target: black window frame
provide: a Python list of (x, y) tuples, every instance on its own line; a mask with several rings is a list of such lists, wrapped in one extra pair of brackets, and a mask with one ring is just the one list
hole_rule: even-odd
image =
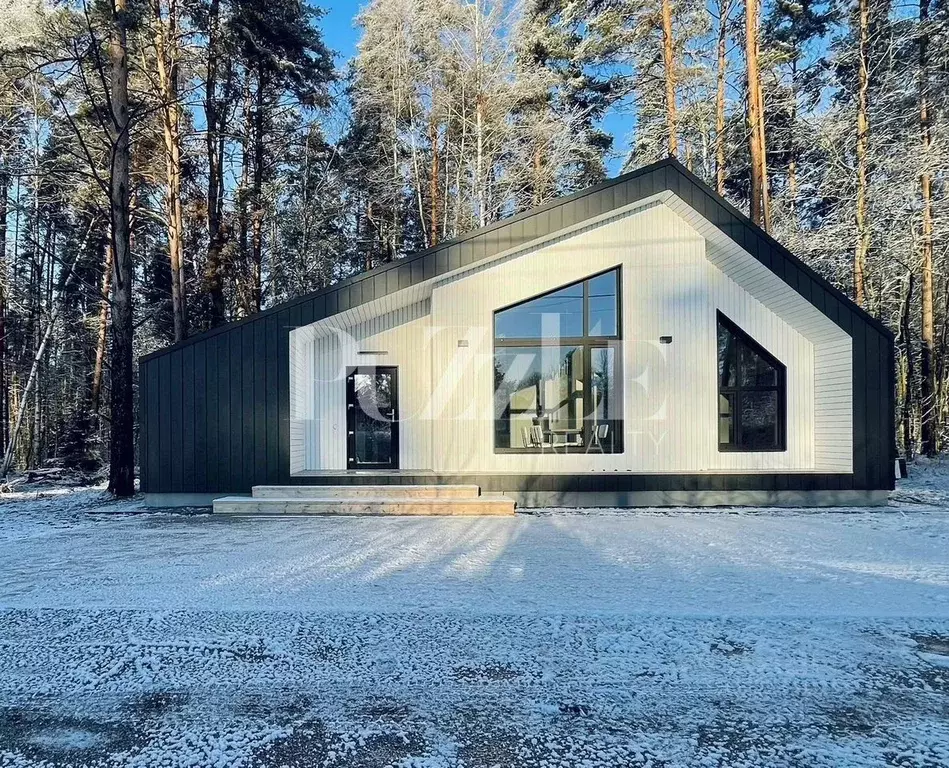
[[(624, 453), (623, 417), (624, 405), (623, 385), (622, 310), (622, 265), (618, 264), (574, 281), (563, 284), (497, 309), (492, 314), (492, 335), (494, 342), (492, 361), (496, 359), (498, 349), (518, 347), (581, 347), (583, 351), (584, 380), (582, 432), (582, 445), (559, 445), (547, 447), (530, 447), (516, 448), (499, 446), (496, 427), (492, 429), (495, 454), (600, 454), (611, 455)], [(550, 294), (583, 284), (583, 337), (559, 337), (555, 339), (540, 337), (522, 337), (498, 338), (496, 334), (496, 319), (498, 314), (523, 305)], [(592, 351), (596, 348), (614, 348), (614, 385), (616, 390), (614, 397), (620, 412), (619, 418), (607, 420), (613, 435), (610, 442), (611, 450), (593, 449), (592, 421), (589, 417), (593, 409), (592, 376)], [(612, 335), (589, 336), (590, 324), (589, 282), (604, 275), (616, 272), (616, 332)]]
[[(787, 451), (787, 378), (785, 365), (720, 310), (716, 314), (715, 340), (716, 348), (716, 435), (719, 452), (760, 453), (778, 453)], [(743, 344), (773, 367), (776, 372), (776, 383), (772, 385), (742, 385), (741, 354), (740, 346), (735, 355), (736, 365), (734, 386), (723, 385), (720, 369), (718, 342), (718, 325), (724, 326), (740, 344)], [(776, 392), (777, 406), (776, 443), (770, 447), (746, 447), (741, 444), (742, 394), (746, 392)], [(733, 421), (732, 442), (726, 443), (721, 442), (720, 436), (722, 412), (720, 397), (734, 395), (734, 404), (731, 415)]]

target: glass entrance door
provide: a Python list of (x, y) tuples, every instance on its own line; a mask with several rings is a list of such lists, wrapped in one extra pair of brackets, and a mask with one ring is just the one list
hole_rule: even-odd
[(399, 452), (398, 441), (398, 402), (397, 367), (361, 367), (349, 369), (346, 382), (347, 402), (347, 425), (348, 469), (397, 469)]

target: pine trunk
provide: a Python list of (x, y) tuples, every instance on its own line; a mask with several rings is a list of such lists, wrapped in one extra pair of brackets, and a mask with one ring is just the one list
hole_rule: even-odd
[(430, 219), (429, 230), (430, 246), (436, 246), (440, 240), (439, 233), (440, 213), (439, 202), (440, 157), (439, 150), (439, 138), (438, 127), (433, 119), (429, 123), (429, 131), (432, 156), (430, 170), (429, 188), (430, 208)]
[(264, 149), (264, 106), (266, 88), (262, 65), (258, 70), (253, 116), (253, 140), (254, 154), (251, 195), (252, 208), (251, 219), (251, 260), (250, 311), (255, 314), (260, 311), (262, 304), (263, 219), (264, 215), (263, 186), (265, 154)]
[(166, 184), (165, 189), (166, 225), (170, 266), (174, 335), (175, 342), (185, 340), (187, 333), (186, 295), (183, 249), (184, 228), (181, 195), (181, 166), (180, 105), (178, 91), (178, 71), (176, 45), (177, 29), (177, 0), (168, 0), (167, 21), (163, 9), (163, 0), (153, 0), (153, 12), (155, 24), (155, 45), (161, 103), (160, 114), (165, 154)]
[(858, 83), (856, 125), (856, 169), (857, 183), (855, 209), (856, 233), (857, 239), (853, 264), (853, 274), (854, 296), (856, 303), (862, 307), (866, 305), (865, 276), (866, 261), (870, 243), (869, 224), (867, 218), (867, 148), (869, 127), (867, 114), (868, 68), (869, 0), (859, 0), (858, 61)]
[(676, 99), (675, 49), (673, 36), (671, 0), (662, 0), (663, 59), (664, 63), (665, 82), (666, 122), (667, 129), (668, 153), (669, 157), (676, 157), (678, 153)]
[(218, 134), (220, 117), (217, 96), (217, 82), (219, 59), (220, 0), (211, 0), (209, 7), (207, 51), (207, 67), (204, 104), (206, 123), (206, 149), (208, 169), (207, 194), (207, 208), (208, 248), (204, 274), (205, 287), (210, 299), (210, 323), (212, 327), (224, 323), (226, 318), (223, 267), (223, 244), (221, 234), (221, 191), (223, 187), (223, 165), (219, 150)]
[(772, 229), (771, 216), (769, 178), (767, 168), (767, 157), (765, 127), (765, 112), (762, 88), (759, 77), (757, 89), (758, 115), (757, 123), (758, 129), (758, 136), (757, 140), (759, 149), (758, 156), (761, 202), (763, 225), (766, 232), (770, 233)]
[[(426, 212), (424, 198), (424, 189), (426, 185), (420, 159), (420, 152), (417, 144), (416, 131), (414, 127), (416, 123), (416, 118), (412, 104), (412, 100), (408, 98), (408, 116), (411, 154), (413, 173), (413, 183), (417, 207), (419, 226), (421, 230), (422, 238), (427, 247), (432, 245), (431, 236), (428, 226), (429, 218)], [(426, 182), (430, 185), (430, 179)]]
[(788, 195), (790, 199), (789, 207), (792, 218), (796, 219), (796, 201), (798, 188), (797, 175), (797, 165), (796, 160), (792, 158), (788, 164)]
[(105, 261), (101, 284), (101, 294), (98, 319), (97, 340), (91, 392), (92, 409), (94, 414), (98, 416), (101, 404), (101, 395), (107, 342), (111, 284), (113, 265), (113, 250), (110, 242), (105, 248)]
[(715, 146), (716, 168), (716, 191), (723, 196), (725, 192), (726, 169), (725, 142), (725, 124), (727, 61), (727, 26), (730, 3), (721, 2), (719, 6), (719, 22), (717, 48), (717, 77), (716, 100), (716, 133)]
[(6, 168), (6, 159), (0, 156), (0, 452), (5, 453), (8, 442), (9, 428), (9, 396), (7, 376), (7, 353), (6, 336), (7, 332), (6, 321), (8, 298), (8, 281), (10, 276), (7, 266), (7, 223), (9, 184), (10, 178)]
[(747, 0), (745, 7), (745, 67), (747, 83), (748, 123), (748, 145), (751, 167), (751, 182), (749, 206), (749, 214), (754, 223), (761, 225), (761, 165), (758, 158), (759, 149), (758, 142), (758, 99), (757, 95), (758, 83), (758, 0)]
[(245, 317), (252, 313), (252, 289), (250, 284), (251, 258), (249, 246), (249, 208), (252, 160), (250, 151), (252, 127), (252, 100), (249, 82), (245, 82), (243, 97), (243, 129), (241, 139), (241, 172), (236, 191), (237, 244), (241, 267), (241, 271), (235, 282), (239, 315)]
[(938, 412), (936, 397), (936, 376), (934, 312), (932, 179), (929, 170), (929, 160), (931, 136), (928, 95), (929, 0), (920, 0), (919, 11), (920, 34), (919, 47), (919, 111), (923, 170), (920, 176), (922, 217), (920, 239), (922, 278), (921, 327), (922, 428), (921, 432), (923, 452), (932, 457), (937, 452)]
[(533, 207), (541, 205), (546, 196), (546, 189), (543, 180), (544, 172), (542, 151), (539, 145), (534, 148), (532, 163), (533, 167), (533, 181), (531, 193)]
[(126, 0), (114, 0), (112, 28), (108, 48), (108, 54), (111, 66), (111, 98), (112, 120), (110, 183), (110, 230), (114, 250), (112, 348), (111, 361), (110, 468), (109, 489), (114, 495), (126, 497), (134, 494), (134, 424), (133, 345), (134, 324), (132, 300), (133, 271), (131, 250), (129, 173), (130, 157)]
[(791, 91), (790, 112), (788, 120), (789, 127), (788, 146), (789, 159), (787, 172), (789, 212), (796, 229), (798, 224), (797, 219), (797, 195), (798, 191), (797, 168), (797, 150), (795, 138), (795, 125), (797, 117), (797, 86), (798, 80), (797, 61), (793, 60), (791, 64)]
[(745, 43), (750, 163), (751, 167), (750, 202), (750, 217), (757, 224), (770, 232), (770, 215), (768, 197), (768, 187), (763, 97), (759, 69), (759, 5), (758, 0), (748, 0), (746, 4), (745, 25)]
[(475, 190), (477, 202), (478, 218), (478, 224), (482, 227), (487, 224), (486, 198), (487, 196), (484, 163), (484, 139), (483, 132), (484, 128), (483, 113), (484, 96), (479, 93), (476, 99), (476, 135)]
[(900, 315), (900, 333), (899, 340), (903, 352), (903, 356), (900, 372), (900, 390), (902, 406), (900, 419), (905, 458), (912, 459), (913, 453), (913, 433), (912, 429), (913, 419), (912, 406), (915, 383), (914, 378), (911, 314), (912, 297), (914, 284), (912, 271), (907, 275), (907, 284)]

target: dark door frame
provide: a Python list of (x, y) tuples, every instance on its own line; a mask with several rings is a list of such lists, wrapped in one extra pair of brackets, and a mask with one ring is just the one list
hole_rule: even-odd
[[(358, 469), (362, 466), (368, 469), (398, 469), (400, 448), (399, 437), (399, 401), (398, 366), (390, 365), (366, 365), (360, 366), (346, 367), (347, 451), (347, 469)], [(392, 403), (390, 461), (386, 463), (357, 465), (355, 458), (355, 424), (356, 410), (359, 406), (355, 394), (355, 385), (354, 378), (356, 374), (362, 374), (373, 375), (380, 372), (390, 373), (392, 379), (391, 394)]]

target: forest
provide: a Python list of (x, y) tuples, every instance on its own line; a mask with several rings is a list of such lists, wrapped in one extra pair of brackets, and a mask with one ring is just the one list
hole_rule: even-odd
[(135, 493), (136, 356), (262, 309), (663, 157), (674, 156), (895, 333), (897, 340), (897, 441), (904, 455), (937, 453), (949, 438), (949, 237), (947, 110), (949, 103), (949, 2), (854, 0), (370, 0), (357, 12), (357, 54), (343, 62), (325, 42), (320, 8), (290, 0), (0, 0), (0, 448), (3, 474), (52, 466), (108, 475), (110, 491), (120, 496)]

